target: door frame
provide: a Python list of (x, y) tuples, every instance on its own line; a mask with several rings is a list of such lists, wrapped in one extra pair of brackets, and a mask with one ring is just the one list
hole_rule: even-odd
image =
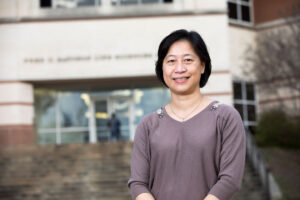
[(90, 113), (89, 118), (89, 143), (97, 143), (97, 128), (95, 114), (95, 102), (100, 101), (106, 101), (107, 103), (107, 112), (108, 116), (112, 116), (111, 115), (114, 111), (112, 103), (114, 99), (124, 99), (129, 100), (129, 140), (133, 142), (134, 134), (134, 123), (135, 119), (134, 104), (134, 100), (133, 95), (104, 95), (100, 96), (90, 96), (89, 113)]

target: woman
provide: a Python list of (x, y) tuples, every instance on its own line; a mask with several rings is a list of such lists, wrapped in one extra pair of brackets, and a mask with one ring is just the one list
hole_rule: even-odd
[(242, 180), (245, 160), (245, 136), (243, 124), (237, 111), (229, 106), (220, 104), (204, 96), (201, 92), (200, 88), (204, 87), (211, 73), (211, 61), (205, 43), (197, 32), (183, 30), (177, 30), (162, 40), (158, 52), (158, 60), (156, 64), (156, 73), (159, 80), (171, 90), (171, 101), (164, 107), (155, 112), (148, 115), (142, 119), (137, 128), (135, 136), (131, 164), (131, 177), (128, 182), (134, 200), (229, 200), (235, 191), (240, 188)]

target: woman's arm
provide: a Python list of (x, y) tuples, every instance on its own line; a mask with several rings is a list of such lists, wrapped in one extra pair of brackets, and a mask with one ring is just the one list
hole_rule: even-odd
[(141, 194), (137, 196), (135, 200), (155, 200), (153, 196), (149, 193), (141, 193)]
[(209, 194), (203, 199), (206, 200), (220, 200), (220, 199), (213, 195)]
[(151, 194), (149, 187), (149, 182), (148, 184), (150, 173), (150, 150), (148, 134), (148, 130), (145, 124), (145, 119), (142, 119), (137, 128), (134, 139), (134, 145), (132, 154), (131, 159), (131, 176), (128, 182), (128, 185), (130, 188), (133, 200), (150, 200), (154, 199)]
[(237, 190), (241, 187), (244, 170), (245, 161), (246, 153), (246, 138), (244, 126), (240, 116), (238, 112), (234, 108), (227, 106), (222, 107), (224, 108), (219, 107), (221, 113), (219, 123), (219, 130), (221, 131), (222, 139), (220, 155), (220, 167), (218, 175), (218, 180), (208, 193), (222, 200), (229, 200)]

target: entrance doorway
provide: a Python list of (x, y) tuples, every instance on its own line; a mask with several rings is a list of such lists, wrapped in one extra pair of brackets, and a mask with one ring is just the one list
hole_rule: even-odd
[(110, 118), (113, 112), (119, 120), (121, 124), (120, 129), (120, 140), (123, 141), (129, 140), (133, 140), (134, 128), (134, 105), (133, 96), (91, 96), (91, 100), (89, 110), (91, 114), (89, 118), (89, 142), (94, 143), (98, 141), (111, 141), (111, 134), (109, 129), (107, 125)]

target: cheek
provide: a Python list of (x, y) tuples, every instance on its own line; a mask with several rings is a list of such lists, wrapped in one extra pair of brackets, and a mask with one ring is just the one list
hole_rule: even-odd
[(168, 77), (169, 76), (169, 72), (167, 67), (164, 67), (162, 68), (163, 74), (164, 79)]
[(168, 71), (168, 68), (163, 67), (163, 79), (166, 84), (167, 84), (168, 86), (171, 81), (171, 73), (169, 69)]

